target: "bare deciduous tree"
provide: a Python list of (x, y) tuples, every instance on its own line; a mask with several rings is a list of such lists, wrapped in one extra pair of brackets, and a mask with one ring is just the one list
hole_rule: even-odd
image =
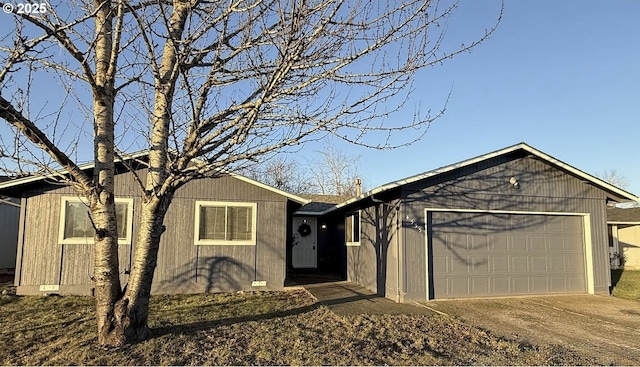
[(622, 189), (626, 189), (628, 186), (628, 180), (614, 169), (610, 170), (605, 170), (600, 174), (596, 176), (610, 184)]
[[(416, 113), (414, 121), (398, 121), (390, 118), (407, 100), (416, 71), (443, 62), (480, 44), (495, 30), (495, 25), (478, 37), (450, 49), (445, 41), (446, 23), (458, 4), (424, 0), (399, 1), (235, 0), (224, 2), (189, 0), (124, 1), (120, 0), (73, 1), (26, 14), (13, 13), (14, 27), (10, 28), (10, 15), (4, 15), (0, 37), (0, 115), (21, 138), (14, 151), (3, 151), (5, 158), (26, 161), (46, 173), (61, 168), (68, 174), (56, 176), (74, 186), (79, 196), (86, 198), (95, 232), (95, 282), (99, 344), (118, 345), (147, 337), (150, 290), (165, 216), (175, 192), (188, 181), (216, 174), (221, 169), (232, 170), (260, 156), (330, 134), (356, 144), (380, 148), (409, 143), (423, 136), (427, 125), (445, 111)], [(133, 174), (142, 191), (140, 221), (129, 281), (124, 288), (119, 281), (116, 219), (114, 200), (114, 158), (133, 150), (148, 151), (146, 179)], [(91, 175), (80, 169), (78, 161), (82, 141), (92, 141), (94, 169)], [(393, 141), (394, 133), (409, 129), (414, 131), (411, 141)], [(46, 87), (46, 96), (34, 97)]]
[(255, 180), (292, 193), (301, 194), (317, 194), (351, 196), (355, 196), (356, 192), (355, 180), (360, 178), (359, 171), (359, 156), (352, 156), (330, 144), (324, 146), (321, 150), (316, 152), (318, 156), (311, 158), (295, 159), (285, 156), (279, 156), (242, 169), (240, 173)]
[(312, 159), (308, 162), (309, 171), (308, 175), (310, 183), (317, 193), (322, 194), (326, 194), (348, 196), (356, 196), (356, 186), (355, 181), (360, 178), (359, 169), (359, 156), (351, 156), (331, 145), (326, 145), (320, 153), (320, 158)]
[(297, 161), (285, 156), (279, 156), (265, 161), (261, 163), (253, 165), (240, 169), (240, 173), (245, 176), (279, 189), (296, 194), (307, 194), (315, 192), (308, 182), (308, 177), (304, 169), (302, 169)]

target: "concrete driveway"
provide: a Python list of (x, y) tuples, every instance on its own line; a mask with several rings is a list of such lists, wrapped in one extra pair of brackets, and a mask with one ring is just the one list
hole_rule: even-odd
[(423, 302), (422, 304), (430, 308), (461, 319), (489, 331), (495, 335), (532, 345), (558, 344), (570, 349), (583, 356), (590, 356), (601, 365), (617, 364), (640, 365), (640, 302), (630, 301), (602, 295), (579, 295), (574, 296), (558, 296), (456, 300)]

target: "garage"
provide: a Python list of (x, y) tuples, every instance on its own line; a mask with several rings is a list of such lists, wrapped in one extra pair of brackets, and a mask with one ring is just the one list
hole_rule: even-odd
[(525, 295), (574, 294), (609, 294), (611, 280), (607, 223), (607, 208), (629, 201), (640, 201), (639, 197), (611, 185), (526, 144), (522, 143), (389, 183), (335, 207), (335, 215), (344, 221), (348, 213), (360, 212), (360, 246), (345, 246), (347, 279), (389, 298), (401, 302), (482, 297), (505, 297)]
[(429, 299), (436, 299), (564, 293), (587, 293), (587, 286), (585, 253), (584, 216), (550, 213), (492, 212), (482, 211), (426, 211), (428, 244), (427, 263), (431, 269)]

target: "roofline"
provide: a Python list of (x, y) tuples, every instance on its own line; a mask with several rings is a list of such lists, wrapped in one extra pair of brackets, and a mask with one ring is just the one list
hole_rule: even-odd
[(534, 148), (523, 142), (521, 143), (479, 156), (430, 171), (416, 175), (400, 180), (391, 182), (373, 189), (358, 196), (337, 205), (321, 213), (325, 214), (364, 199), (397, 187), (408, 184), (464, 167), (502, 155), (514, 152), (521, 149), (542, 159), (574, 174), (607, 190), (634, 201), (640, 201), (640, 197), (618, 188), (594, 176), (588, 174), (549, 155)]
[[(32, 175), (17, 179), (13, 180), (5, 181), (0, 184), (0, 189), (4, 189), (22, 185), (47, 179), (60, 177), (70, 173), (65, 168), (54, 173)], [(135, 159), (149, 154), (145, 151), (135, 153), (125, 155), (115, 159), (114, 162), (121, 162), (127, 160)], [(77, 168), (83, 171), (94, 167), (95, 163), (92, 162), (78, 165)]]
[(585, 179), (607, 190), (633, 201), (640, 201), (640, 197), (633, 194), (625, 190), (619, 188), (599, 178), (578, 169), (555, 158), (528, 145), (524, 143), (519, 144), (525, 150), (565, 169), (572, 173)]
[(301, 204), (307, 204), (311, 202), (311, 200), (308, 200), (301, 197), (273, 187), (242, 175), (236, 173), (230, 172), (223, 172), (230, 176), (246, 182), (262, 188), (273, 192), (286, 197)]
[[(219, 171), (238, 179), (286, 197), (301, 204), (307, 204), (311, 201), (262, 183), (239, 174), (220, 170)], [(0, 183), (0, 189), (5, 189), (30, 183), (62, 176), (69, 173), (66, 169), (43, 175), (28, 176), (23, 178), (7, 181)], [(117, 162), (139, 158), (149, 154), (145, 151), (140, 151), (142, 152), (133, 153), (129, 155), (125, 155), (120, 158), (113, 160)], [(96, 163), (87, 163), (82, 165), (78, 165), (78, 168), (83, 171), (94, 167)]]
[(607, 224), (616, 224), (633, 225), (640, 225), (640, 221), (634, 221), (628, 222), (630, 221), (618, 221), (614, 220), (612, 221), (607, 221)]

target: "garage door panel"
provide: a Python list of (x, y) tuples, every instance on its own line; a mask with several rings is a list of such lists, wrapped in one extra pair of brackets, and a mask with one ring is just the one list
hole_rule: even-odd
[(487, 235), (485, 234), (476, 234), (478, 235), (473, 235), (469, 236), (468, 247), (467, 245), (467, 250), (472, 251), (488, 251), (489, 248), (488, 243), (489, 240)]
[(564, 231), (564, 218), (560, 216), (550, 216), (546, 218), (545, 224), (545, 228), (546, 232), (560, 232), (560, 233)]
[(458, 252), (467, 250), (467, 234), (451, 233), (446, 235), (446, 247), (451, 250), (458, 251)]
[(494, 252), (498, 251), (502, 252), (504, 251), (508, 251), (509, 247), (509, 237), (505, 235), (490, 235), (487, 237), (491, 240), (488, 241), (488, 250)]
[(508, 214), (443, 212), (432, 212), (430, 252), (433, 256), (432, 283), (432, 292), (435, 298), (445, 298), (537, 294), (571, 292), (586, 292), (584, 237), (582, 229), (582, 218), (578, 216)]
[(563, 223), (564, 227), (564, 232), (567, 233), (579, 233), (581, 234), (583, 230), (582, 221), (580, 218), (574, 217), (563, 217), (564, 221)]
[(433, 259), (433, 272), (436, 273), (443, 274), (448, 272), (447, 262), (449, 257), (447, 256), (434, 256)]
[(509, 265), (510, 261), (509, 256), (502, 255), (495, 255), (491, 257), (491, 269), (493, 273), (503, 273), (508, 274), (511, 270)]
[(496, 277), (491, 278), (491, 287), (489, 290), (489, 294), (495, 294), (505, 289), (510, 289), (510, 284), (511, 278), (507, 276), (508, 277), (500, 277), (496, 278)]
[(547, 256), (533, 256), (531, 257), (530, 258), (530, 266), (529, 271), (534, 272), (546, 272), (548, 271), (547, 260)]
[(558, 293), (563, 292), (565, 292), (567, 288), (567, 277), (565, 276), (553, 276), (549, 277), (549, 288), (550, 292)]
[(504, 292), (504, 290), (497, 290), (496, 294), (526, 294), (530, 292), (529, 285), (529, 277), (525, 275), (521, 276), (511, 276), (511, 287), (509, 288), (509, 292)]
[(475, 278), (471, 278), (471, 288), (470, 290), (471, 294), (488, 294), (490, 293), (489, 288), (490, 290), (490, 278), (488, 277), (473, 277)]
[(566, 250), (565, 245), (565, 241), (564, 237), (559, 236), (555, 235), (552, 235), (547, 237), (548, 245), (548, 250), (553, 251), (564, 251)]
[(529, 271), (529, 264), (528, 257), (523, 255), (514, 255), (516, 256), (511, 256), (511, 271), (517, 273), (528, 273)]
[(580, 289), (585, 289), (586, 287), (586, 282), (584, 278), (581, 274), (574, 274), (576, 275), (566, 277), (566, 282), (567, 290)]
[(525, 235), (512, 235), (510, 238), (510, 245), (509, 249), (512, 251), (516, 251), (520, 252), (523, 251), (527, 251), (528, 247), (527, 242), (527, 236)]
[(489, 256), (486, 255), (482, 256), (475, 256), (469, 257), (469, 271), (474, 274), (488, 274), (490, 271)]
[(546, 236), (540, 235), (532, 235), (528, 237), (529, 241), (528, 245), (529, 247), (529, 251), (534, 252), (543, 252), (543, 253), (547, 251), (547, 245)]
[(549, 292), (548, 285), (547, 280), (548, 282), (548, 277), (546, 276), (533, 276), (529, 278), (530, 284), (530, 292), (533, 293), (547, 293)]
[(466, 257), (460, 258), (462, 257), (456, 256), (451, 256), (449, 262), (450, 266), (448, 268), (448, 272), (451, 273), (459, 274), (464, 273), (468, 273), (469, 271), (469, 265), (470, 259)]
[(458, 294), (467, 295), (467, 297), (470, 293), (469, 285), (470, 279), (468, 278), (451, 278), (449, 281), (449, 288), (450, 288), (449, 292), (452, 294)]
[(575, 261), (573, 257), (567, 256), (564, 257), (565, 266), (565, 270), (566, 272), (577, 273), (581, 273), (584, 268), (584, 264), (579, 262)]
[(563, 273), (567, 270), (565, 262), (565, 258), (563, 255), (562, 257), (552, 256), (553, 257), (549, 257), (549, 268), (551, 271)]

